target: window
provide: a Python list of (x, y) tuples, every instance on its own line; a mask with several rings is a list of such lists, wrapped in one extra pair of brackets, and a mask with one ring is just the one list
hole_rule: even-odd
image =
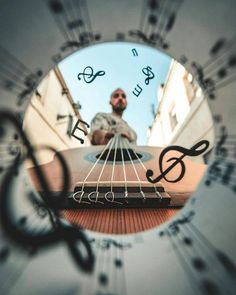
[(38, 86), (34, 93), (36, 98), (43, 104), (45, 103), (45, 99), (48, 85), (49, 77), (49, 73), (46, 78), (42, 80), (40, 84)]
[(67, 133), (67, 134), (69, 137), (70, 139), (71, 137), (71, 133), (73, 126), (73, 116), (69, 114), (68, 117)]
[(185, 89), (189, 102), (190, 105), (195, 97), (196, 93), (198, 86), (197, 88), (196, 82), (193, 78), (193, 76), (189, 73), (186, 72), (186, 73), (183, 78)]
[(169, 113), (170, 123), (172, 131), (174, 130), (178, 123), (177, 117), (176, 114), (176, 108), (174, 103), (170, 109)]

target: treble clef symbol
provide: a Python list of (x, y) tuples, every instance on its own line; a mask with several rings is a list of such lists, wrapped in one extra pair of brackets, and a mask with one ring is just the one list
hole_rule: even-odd
[(155, 76), (153, 72), (152, 73), (152, 68), (150, 66), (146, 66), (148, 67), (142, 69), (142, 72), (147, 76), (148, 76), (145, 80), (145, 84), (147, 85), (149, 84), (149, 80), (153, 79)]
[[(60, 217), (58, 209), (64, 201), (69, 188), (70, 178), (69, 169), (63, 156), (52, 147), (43, 147), (55, 152), (55, 157), (57, 157), (63, 173), (62, 182), (62, 186), (59, 193), (55, 195), (51, 190), (48, 180), (39, 164), (35, 153), (36, 149), (31, 144), (25, 132), (23, 131), (21, 123), (14, 114), (6, 110), (0, 110), (0, 119), (1, 123), (6, 121), (11, 123), (15, 128), (21, 139), (22, 143), (25, 147), (25, 153), (18, 153), (13, 162), (4, 175), (0, 189), (0, 220), (2, 228), (7, 235), (19, 246), (23, 249), (34, 249), (45, 248), (48, 246), (57, 245), (61, 241), (65, 241), (73, 259), (83, 271), (89, 272), (93, 271), (94, 257), (92, 249), (86, 235), (82, 229), (64, 222)], [(51, 226), (49, 225), (42, 230), (37, 222), (29, 225), (28, 227), (22, 227), (22, 224), (16, 223), (17, 215), (17, 205), (13, 206), (14, 199), (19, 192), (17, 183), (19, 183), (18, 175), (24, 168), (24, 162), (27, 158), (31, 160), (35, 168), (36, 176), (42, 188), (43, 194), (39, 194), (33, 191), (28, 196), (28, 202), (23, 207), (28, 209), (32, 206), (36, 212), (42, 208), (44, 216), (48, 215)], [(27, 216), (23, 216), (23, 222), (27, 220)]]
[[(207, 150), (209, 146), (209, 141), (205, 140), (203, 140), (194, 145), (189, 149), (179, 146), (175, 146), (175, 145), (165, 148), (161, 153), (159, 159), (159, 166), (161, 174), (155, 179), (152, 179), (153, 174), (152, 170), (148, 169), (146, 173), (146, 176), (149, 182), (154, 183), (158, 182), (163, 178), (168, 182), (175, 183), (179, 181), (183, 178), (186, 169), (184, 164), (183, 159), (186, 155), (189, 156), (198, 156)], [(163, 170), (163, 162), (164, 156), (170, 151), (177, 151), (183, 153), (179, 158), (177, 157), (171, 157), (167, 162), (175, 161), (164, 171)], [(166, 175), (178, 164), (182, 165), (181, 166), (181, 172), (179, 176), (176, 179), (172, 180), (167, 180)]]
[(83, 71), (83, 72), (78, 74), (78, 80), (81, 80), (81, 77), (79, 76), (83, 76), (83, 78), (86, 83), (90, 83), (94, 81), (94, 80), (97, 76), (101, 76), (105, 75), (105, 71), (99, 71), (94, 74), (93, 75), (94, 71), (93, 68), (89, 66), (87, 66)]

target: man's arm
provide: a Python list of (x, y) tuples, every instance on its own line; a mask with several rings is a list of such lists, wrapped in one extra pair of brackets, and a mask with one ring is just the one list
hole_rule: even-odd
[(93, 119), (91, 122), (91, 131), (90, 135), (91, 139), (91, 143), (94, 145), (106, 145), (113, 136), (114, 138), (114, 134), (113, 132), (105, 131), (109, 128), (107, 120), (104, 117), (102, 113), (98, 113)]

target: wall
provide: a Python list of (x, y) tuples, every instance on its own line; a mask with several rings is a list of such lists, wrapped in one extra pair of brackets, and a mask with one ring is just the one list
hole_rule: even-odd
[[(197, 142), (203, 139), (210, 140), (210, 146), (208, 151), (213, 147), (214, 139), (214, 132), (212, 116), (207, 102), (201, 90), (191, 75), (181, 65), (174, 61), (173, 61), (171, 65), (167, 80), (164, 86), (158, 92), (158, 98), (159, 104), (155, 120), (149, 131), (148, 138), (148, 145), (164, 147), (168, 145), (180, 145), (189, 148)], [(174, 121), (177, 125), (173, 128), (171, 125), (171, 118), (170, 113), (174, 114)], [(203, 156), (199, 156), (200, 157), (191, 159), (197, 162), (204, 162)]]
[[(48, 75), (43, 80), (34, 94), (29, 104), (24, 118), (23, 127), (30, 139), (33, 145), (47, 145), (51, 146), (57, 150), (64, 150), (70, 148), (76, 148), (82, 146), (80, 142), (75, 138), (71, 136), (71, 130), (79, 118), (81, 118), (74, 102), (58, 69), (50, 71)], [(44, 150), (39, 153), (40, 161), (41, 164), (52, 160), (53, 154), (50, 152)], [(88, 146), (90, 143), (87, 137), (83, 136), (83, 132), (79, 131), (81, 136), (85, 141), (83, 146)], [(86, 130), (85, 126), (81, 125), (82, 128)]]

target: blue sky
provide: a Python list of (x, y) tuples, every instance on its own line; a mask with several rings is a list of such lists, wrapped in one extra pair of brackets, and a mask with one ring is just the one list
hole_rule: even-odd
[[(138, 134), (137, 145), (145, 145), (147, 141), (147, 130), (153, 121), (153, 116), (151, 110), (151, 104), (154, 104), (156, 110), (158, 104), (157, 97), (157, 91), (160, 85), (165, 82), (171, 61), (170, 57), (152, 48), (134, 43), (113, 42), (111, 43), (105, 43), (92, 46), (83, 49), (73, 54), (61, 62), (59, 66), (68, 87), (75, 101), (79, 101), (82, 107), (80, 111), (82, 118), (90, 124), (91, 120), (97, 112), (111, 112), (111, 108), (109, 103), (110, 95), (117, 87), (121, 88), (127, 93), (128, 106), (124, 113), (123, 117), (128, 123)], [(93, 82), (87, 83), (82, 79), (78, 81), (77, 75), (83, 72), (84, 68), (90, 65), (94, 70), (94, 74), (98, 71), (105, 71), (105, 75), (96, 77)], [(155, 77), (149, 81), (148, 85), (144, 84), (147, 77), (141, 70), (147, 66), (151, 67)], [(132, 92), (138, 83), (143, 89), (137, 98)], [(136, 49), (138, 55), (134, 56), (132, 49)]]

